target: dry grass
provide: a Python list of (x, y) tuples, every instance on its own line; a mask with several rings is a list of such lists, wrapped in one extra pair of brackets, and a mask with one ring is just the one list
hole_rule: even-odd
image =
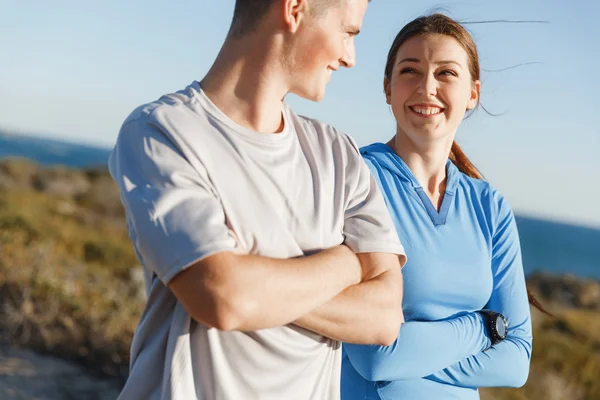
[(600, 312), (564, 308), (554, 305), (553, 310), (557, 315), (557, 319), (553, 320), (538, 313), (534, 314), (534, 344), (530, 375), (527, 383), (523, 388), (515, 389), (498, 388), (481, 390), (482, 400), (600, 400)]
[[(91, 369), (106, 375), (124, 377), (127, 373), (130, 341), (143, 305), (139, 293), (140, 285), (130, 278), (137, 263), (121, 216), (108, 213), (102, 204), (104, 200), (80, 193), (70, 197), (60, 193), (51, 193), (21, 184), (16, 189), (0, 191), (0, 340), (78, 361)], [(30, 179), (35, 173), (22, 174), (41, 187), (39, 180)], [(61, 176), (68, 178), (67, 172), (61, 170)], [(113, 186), (110, 194), (117, 192)]]

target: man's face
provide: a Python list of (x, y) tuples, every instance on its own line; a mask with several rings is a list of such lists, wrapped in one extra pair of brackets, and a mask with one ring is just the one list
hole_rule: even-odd
[(359, 33), (369, 0), (341, 0), (340, 4), (331, 6), (321, 15), (314, 17), (309, 15), (298, 31), (290, 66), (290, 92), (312, 101), (320, 101), (324, 96), (326, 86), (333, 72), (342, 67), (350, 68), (354, 66), (356, 61), (354, 42), (354, 37)]

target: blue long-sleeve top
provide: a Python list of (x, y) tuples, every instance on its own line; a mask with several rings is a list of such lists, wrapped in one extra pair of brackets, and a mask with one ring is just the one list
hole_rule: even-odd
[[(342, 376), (342, 400), (428, 399), (449, 398), (465, 400), (478, 399), (477, 387), (496, 386), (520, 387), (524, 384), (528, 376), (532, 342), (531, 321), (517, 229), (512, 209), (500, 194), (485, 181), (471, 178), (460, 172), (450, 160), (446, 167), (447, 177), (446, 188), (440, 209), (436, 210), (407, 165), (386, 144), (376, 143), (360, 150), (382, 192), (408, 256), (408, 263), (403, 267), (404, 285), (403, 311), (406, 320), (395, 343), (390, 346), (371, 346), (344, 344)], [(506, 340), (485, 351), (489, 344), (483, 319), (477, 311), (485, 307), (503, 314), (510, 325)]]

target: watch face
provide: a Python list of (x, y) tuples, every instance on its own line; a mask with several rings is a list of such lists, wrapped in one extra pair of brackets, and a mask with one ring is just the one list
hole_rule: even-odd
[(499, 316), (496, 319), (496, 330), (501, 338), (503, 338), (505, 337), (507, 333), (506, 326), (503, 319)]

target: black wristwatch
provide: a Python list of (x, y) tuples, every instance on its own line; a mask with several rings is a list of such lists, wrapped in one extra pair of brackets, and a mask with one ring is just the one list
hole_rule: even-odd
[(508, 324), (504, 316), (501, 314), (492, 310), (484, 309), (477, 312), (482, 314), (486, 322), (486, 327), (492, 343), (492, 346), (500, 342), (506, 338), (508, 331)]

